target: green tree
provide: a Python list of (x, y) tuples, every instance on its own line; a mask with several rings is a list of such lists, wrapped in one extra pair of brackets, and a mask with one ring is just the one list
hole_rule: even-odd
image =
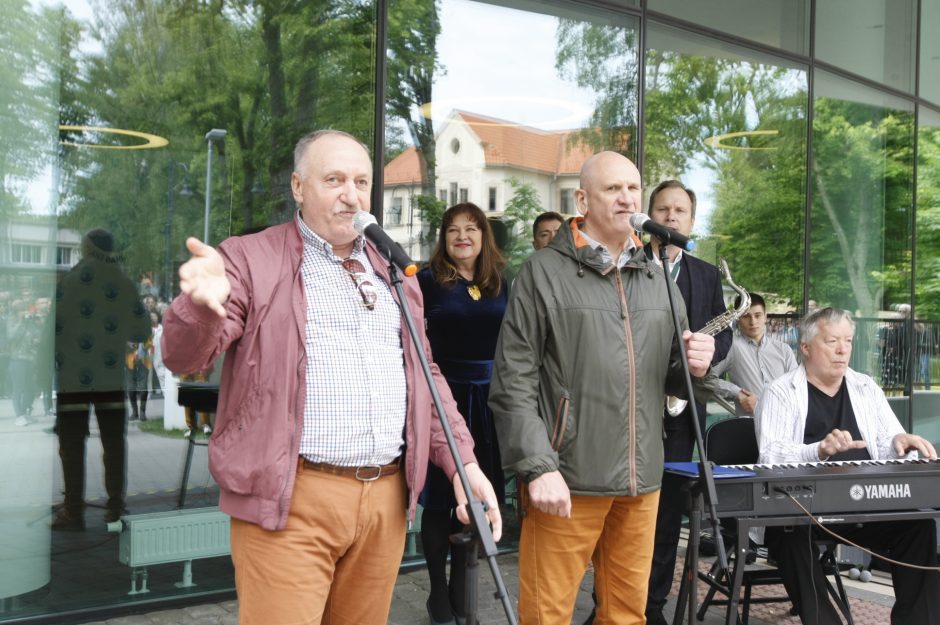
[[(137, 271), (163, 267), (168, 197), (180, 190), (184, 175), (197, 196), (188, 200), (177, 198), (172, 226), (173, 257), (186, 256), (181, 244), (185, 235), (202, 233), (201, 189), (205, 189), (206, 153), (205, 132), (214, 127), (229, 131), (213, 170), (212, 243), (260, 223), (289, 219), (293, 209), (289, 186), (294, 141), (310, 130), (329, 127), (346, 130), (368, 142), (372, 131), (372, 61), (374, 16), (371, 3), (354, 0), (302, 3), (274, 0), (194, 3), (181, 0), (160, 0), (142, 5), (134, 0), (114, 0), (107, 13), (98, 13), (90, 32), (101, 48), (101, 53), (71, 53), (77, 64), (73, 102), (85, 102), (87, 118), (102, 126), (145, 130), (170, 139), (168, 149), (111, 153), (105, 150), (69, 149), (64, 162), (71, 195), (65, 223), (77, 228), (109, 222), (124, 231)], [(113, 143), (112, 135), (99, 135), (93, 140)], [(261, 185), (266, 191), (265, 199), (254, 193)], [(63, 105), (62, 119), (71, 116)]]
[[(682, 178), (691, 167), (704, 167), (715, 175), (712, 189), (694, 189), (700, 196), (710, 192), (715, 204), (708, 225), (709, 240), (700, 247), (715, 252), (705, 259), (716, 264), (719, 256), (727, 259), (735, 281), (749, 289), (772, 295), (793, 305), (802, 300), (802, 272), (792, 270), (802, 262), (802, 222), (805, 193), (806, 105), (805, 74), (784, 68), (745, 61), (650, 50), (648, 60), (644, 177), (647, 187), (669, 178)], [(741, 137), (731, 135), (743, 131), (757, 131)]]
[(940, 319), (940, 241), (940, 128), (921, 125), (918, 136), (918, 159), (916, 253), (915, 301), (917, 318), (935, 320)]
[(447, 207), (446, 202), (439, 199), (432, 195), (423, 194), (415, 196), (414, 200), (425, 228), (424, 229), (421, 236), (423, 246), (430, 249), (437, 243), (439, 236), (439, 231), (443, 221), (443, 215)]
[(57, 63), (60, 44), (74, 37), (77, 28), (62, 9), (41, 9), (23, 0), (3, 0), (0, 4), (0, 48), (3, 58), (0, 69), (0, 155), (0, 218), (5, 219), (29, 211), (27, 185), (57, 159), (57, 133), (51, 131), (57, 118), (60, 67)]
[(816, 298), (831, 305), (859, 311), (862, 316), (871, 316), (885, 307), (884, 302), (900, 303), (910, 300), (911, 252), (910, 238), (913, 167), (913, 114), (842, 100), (819, 98), (814, 105), (814, 151), (813, 166), (814, 202), (810, 225), (812, 232), (833, 234), (812, 236), (810, 252), (810, 290)]
[(571, 141), (584, 143), (595, 151), (614, 150), (636, 160), (636, 141), (638, 86), (638, 58), (635, 28), (624, 24), (614, 24), (563, 18), (558, 19), (555, 67), (561, 77), (571, 79), (580, 87), (594, 90), (597, 94), (589, 128), (572, 135)]
[(543, 211), (535, 186), (530, 182), (524, 182), (512, 176), (508, 181), (513, 190), (512, 197), (507, 201), (502, 218), (508, 232), (509, 239), (504, 252), (507, 263), (507, 273), (513, 276), (532, 252), (532, 248), (529, 228), (537, 215)]
[(420, 159), (423, 174), (422, 183), (422, 194), (434, 196), (436, 185), (436, 142), (431, 114), (423, 107), (430, 106), (435, 75), (444, 72), (437, 61), (436, 50), (440, 29), (437, 0), (397, 0), (389, 3), (388, 89), (386, 95), (386, 106), (390, 115), (404, 123)]

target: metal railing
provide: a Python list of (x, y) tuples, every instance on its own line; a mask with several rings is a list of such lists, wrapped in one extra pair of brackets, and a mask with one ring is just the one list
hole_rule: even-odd
[[(930, 389), (932, 382), (940, 379), (940, 320), (916, 320), (912, 323), (910, 319), (855, 318), (856, 328), (850, 365), (853, 369), (868, 374), (878, 381), (888, 394), (903, 393), (908, 389)], [(790, 345), (799, 360), (799, 315), (770, 314), (767, 331), (769, 335)]]

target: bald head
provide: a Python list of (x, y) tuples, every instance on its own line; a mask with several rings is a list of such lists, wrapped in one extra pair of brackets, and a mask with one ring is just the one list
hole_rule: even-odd
[(616, 255), (623, 250), (633, 232), (629, 219), (631, 215), (640, 211), (642, 202), (641, 177), (635, 165), (623, 155), (612, 151), (604, 151), (590, 157), (582, 167), (580, 177), (580, 188), (574, 193), (578, 209), (585, 218), (584, 230), (589, 236), (604, 244)]
[(630, 159), (619, 153), (611, 151), (604, 151), (593, 155), (586, 160), (582, 166), (580, 173), (580, 185), (582, 189), (587, 189), (599, 172), (611, 167), (624, 167), (635, 172), (637, 178), (639, 178), (639, 171)]

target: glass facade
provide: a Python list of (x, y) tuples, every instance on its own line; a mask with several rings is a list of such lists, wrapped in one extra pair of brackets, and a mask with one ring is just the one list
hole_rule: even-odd
[(917, 0), (878, 0), (860, 3), (849, 0), (818, 0), (816, 4), (815, 27), (815, 52), (817, 59), (893, 88), (910, 93), (914, 91)]
[(911, 289), (912, 213), (914, 182), (913, 172), (914, 104), (819, 70), (815, 75), (813, 132), (812, 209), (809, 222), (810, 244), (807, 276), (809, 295), (821, 306), (829, 305), (855, 311), (859, 324), (852, 356), (852, 367), (875, 376), (889, 394), (904, 395), (908, 386), (909, 365), (906, 345), (907, 339), (899, 313), (902, 304), (909, 304)]
[[(416, 259), (429, 257), (442, 207), (460, 201), (475, 202), (500, 224), (501, 242), (514, 268), (530, 253), (531, 219), (545, 209), (572, 215), (580, 166), (590, 154), (610, 148), (637, 161), (647, 190), (666, 178), (679, 178), (698, 193), (697, 255), (711, 262), (726, 258), (737, 283), (769, 296), (773, 312), (797, 316), (816, 304), (849, 308), (859, 319), (852, 365), (880, 382), (905, 425), (938, 443), (940, 433), (940, 239), (940, 1), (858, 2), (847, 0), (743, 0), (598, 2), (509, 0), (389, 0), (385, 17), (371, 0), (284, 3), (256, 0), (234, 3), (0, 0), (0, 177), (0, 624), (231, 593), (233, 577), (204, 446), (213, 422), (178, 402), (211, 401), (221, 362), (199, 379), (180, 379), (161, 367), (159, 314), (179, 291), (175, 271), (187, 257), (184, 240), (192, 235), (212, 242), (290, 219), (294, 208), (289, 191), (293, 143), (309, 130), (331, 127), (354, 133), (382, 156), (377, 212), (394, 238)], [(177, 550), (158, 561), (127, 532), (109, 532), (105, 521), (121, 516), (160, 524)], [(408, 537), (405, 562), (422, 562), (414, 531)], [(378, 21), (387, 19), (387, 48), (378, 50)], [(377, 92), (379, 60), (387, 64), (387, 89)], [(518, 531), (510, 521), (504, 547), (514, 547)], [(187, 527), (198, 527), (196, 542), (185, 542)]]

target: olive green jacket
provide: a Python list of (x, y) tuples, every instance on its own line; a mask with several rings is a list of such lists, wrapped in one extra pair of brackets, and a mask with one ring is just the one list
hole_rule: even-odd
[[(662, 269), (639, 249), (621, 270), (606, 261), (580, 236), (578, 217), (562, 227), (550, 245), (527, 260), (513, 284), (497, 347), (489, 403), (494, 415), (504, 468), (528, 480), (559, 469), (573, 495), (634, 496), (659, 489), (663, 470), (663, 414), (666, 393), (685, 398), (678, 343), (674, 330), (666, 288), (673, 289), (683, 329), (687, 328), (685, 305), (672, 280), (664, 280)], [(710, 372), (704, 379), (693, 379), (700, 399), (712, 394), (716, 380)]]

